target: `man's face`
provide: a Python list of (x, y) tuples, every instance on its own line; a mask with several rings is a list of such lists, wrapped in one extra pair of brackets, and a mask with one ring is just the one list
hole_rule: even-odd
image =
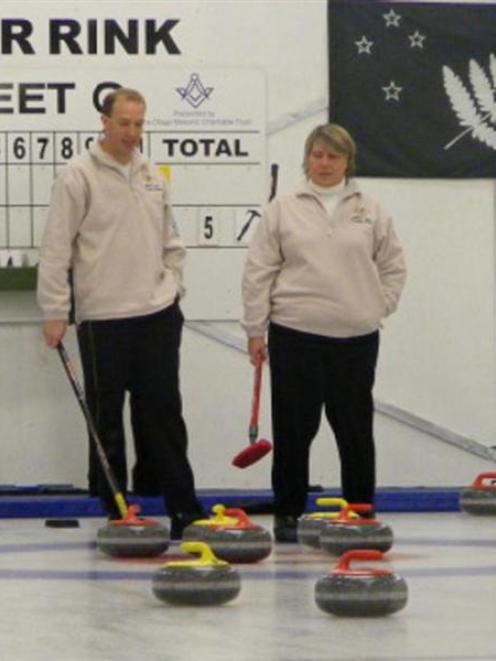
[(112, 111), (111, 116), (102, 115), (102, 122), (105, 136), (101, 144), (102, 148), (122, 164), (126, 164), (131, 160), (134, 149), (138, 147), (143, 131), (145, 112), (145, 105), (139, 102), (129, 100), (122, 97), (116, 99)]

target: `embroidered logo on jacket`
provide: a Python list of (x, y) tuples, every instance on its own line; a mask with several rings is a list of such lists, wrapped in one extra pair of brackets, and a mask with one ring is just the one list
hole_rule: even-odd
[(371, 225), (374, 223), (373, 219), (365, 214), (364, 212), (353, 215), (350, 219), (350, 221), (355, 223)]
[(152, 191), (162, 191), (162, 186), (149, 174), (144, 172), (143, 177), (143, 185), (145, 189), (146, 190), (151, 192)]

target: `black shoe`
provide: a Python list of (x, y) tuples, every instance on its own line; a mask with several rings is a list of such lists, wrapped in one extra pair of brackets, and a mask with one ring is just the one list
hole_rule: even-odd
[(108, 521), (112, 521), (119, 520), (123, 518), (120, 512), (115, 505), (111, 504), (111, 505), (104, 506), (105, 513)]
[(205, 515), (200, 513), (178, 513), (171, 516), (171, 521), (170, 540), (181, 540), (185, 528), (193, 523), (198, 520), (205, 518)]
[(374, 510), (372, 510), (368, 512), (359, 513), (360, 518), (365, 519), (376, 519), (376, 514)]
[(295, 515), (276, 515), (274, 521), (274, 537), (277, 542), (290, 543), (298, 543), (297, 529), (298, 519)]

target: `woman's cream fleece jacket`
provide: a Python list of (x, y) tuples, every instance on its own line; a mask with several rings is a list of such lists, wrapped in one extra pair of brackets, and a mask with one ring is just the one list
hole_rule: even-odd
[(278, 196), (266, 206), (250, 246), (242, 281), (244, 312), (242, 323), (248, 337), (264, 337), (269, 321), (300, 331), (331, 337), (343, 338), (367, 334), (379, 328), (382, 319), (396, 309), (406, 278), (406, 267), (403, 251), (394, 230), (392, 221), (374, 199), (361, 193), (356, 181), (351, 180), (341, 194), (341, 199), (332, 216), (328, 215), (318, 195), (306, 182), (291, 194)]

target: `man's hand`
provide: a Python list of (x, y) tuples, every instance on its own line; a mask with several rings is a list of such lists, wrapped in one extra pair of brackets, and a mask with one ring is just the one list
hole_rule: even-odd
[(64, 336), (68, 325), (67, 321), (63, 320), (52, 320), (46, 322), (43, 326), (43, 333), (47, 346), (55, 349)]

